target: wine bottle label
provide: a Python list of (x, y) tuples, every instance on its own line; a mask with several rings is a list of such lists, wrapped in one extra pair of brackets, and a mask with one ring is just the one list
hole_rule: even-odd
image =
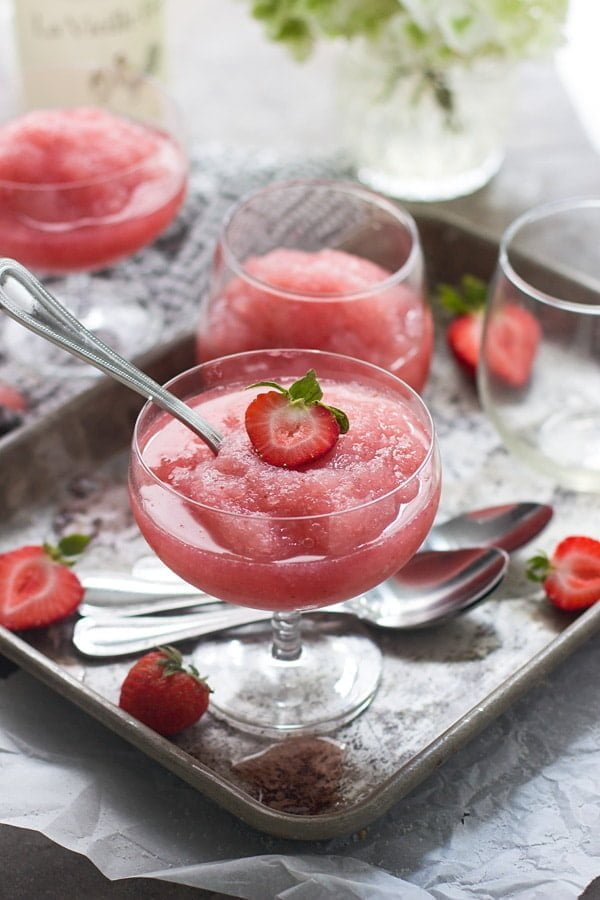
[[(160, 78), (164, 77), (164, 0), (14, 0), (16, 42), (21, 72), (21, 83), (24, 105), (29, 108), (53, 104), (62, 100), (69, 103), (94, 103), (99, 89), (106, 91), (126, 87), (142, 74)], [(73, 75), (78, 67), (82, 73), (80, 79)]]

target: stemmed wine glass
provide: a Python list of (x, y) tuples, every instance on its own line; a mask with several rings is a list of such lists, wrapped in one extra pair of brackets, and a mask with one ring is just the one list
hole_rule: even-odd
[[(26, 135), (29, 158), (63, 153), (59, 115), (86, 117), (91, 143), (95, 127), (112, 162), (100, 175), (94, 170), (92, 147), (79, 147), (81, 174), (71, 170), (60, 180), (44, 178), (41, 171), (34, 181), (0, 176), (0, 252), (31, 268), (57, 292), (76, 316), (125, 356), (135, 356), (159, 340), (163, 320), (159, 309), (149, 307), (146, 288), (128, 277), (107, 277), (107, 270), (152, 242), (173, 221), (185, 197), (188, 167), (178, 109), (160, 84), (138, 74), (126, 84), (105, 85), (97, 70), (59, 69), (47, 81), (43, 107), (12, 119), (2, 126)], [(21, 364), (55, 374), (65, 374), (74, 370), (62, 353), (9, 321), (0, 336), (5, 355)], [(28, 116), (41, 114), (51, 116), (46, 132)], [(110, 130), (119, 120), (131, 128), (121, 136)], [(135, 160), (132, 164), (127, 154), (134, 151)]]
[(293, 347), (320, 349), (363, 359), (390, 370), (420, 392), (428, 376), (433, 344), (432, 320), (425, 298), (423, 257), (417, 226), (407, 209), (354, 183), (325, 179), (305, 179), (273, 183), (242, 198), (227, 214), (216, 246), (208, 290), (203, 298), (197, 341), (198, 362), (251, 349)]
[[(175, 377), (167, 389), (195, 408), (226, 436), (216, 458), (193, 433), (148, 402), (136, 423), (130, 460), (129, 485), (131, 506), (142, 534), (159, 558), (174, 572), (198, 588), (230, 603), (273, 611), (271, 639), (260, 624), (200, 643), (194, 653), (196, 667), (211, 676), (213, 712), (241, 729), (276, 736), (330, 730), (352, 719), (372, 701), (381, 675), (381, 651), (361, 627), (304, 618), (301, 613), (361, 595), (394, 573), (414, 555), (431, 527), (440, 497), (440, 463), (431, 417), (419, 396), (400, 379), (373, 365), (344, 356), (309, 350), (268, 350), (243, 353), (213, 360)], [(260, 389), (246, 386), (265, 380), (289, 384), (313, 367), (325, 392), (324, 401), (347, 407), (351, 427), (327, 457), (297, 471), (266, 464), (255, 455), (244, 432), (244, 410)]]

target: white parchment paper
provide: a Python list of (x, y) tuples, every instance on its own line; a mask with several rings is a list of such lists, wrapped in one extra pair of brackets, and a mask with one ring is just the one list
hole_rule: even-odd
[(600, 726), (598, 688), (600, 681), (600, 637), (585, 646), (418, 789), (363, 833), (325, 842), (299, 843), (263, 836), (220, 809), (28, 675), (19, 671), (0, 684), (0, 819), (3, 823), (39, 830), (54, 841), (89, 858), (110, 879), (145, 876), (228, 893), (250, 900), (342, 898), (442, 898), (446, 900), (526, 898), (575, 898), (600, 871), (600, 806), (598, 795), (600, 764)]

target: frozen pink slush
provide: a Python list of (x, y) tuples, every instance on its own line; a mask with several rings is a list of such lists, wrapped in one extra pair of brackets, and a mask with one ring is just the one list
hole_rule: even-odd
[(165, 563), (187, 581), (220, 598), (241, 605), (276, 610), (313, 608), (352, 597), (384, 580), (409, 559), (420, 546), (432, 523), (439, 497), (439, 474), (430, 457), (431, 436), (407, 404), (375, 387), (320, 378), (327, 403), (345, 409), (351, 426), (326, 456), (297, 470), (267, 464), (255, 454), (244, 428), (244, 412), (258, 390), (244, 390), (241, 385), (212, 390), (188, 401), (225, 436), (217, 457), (182, 424), (163, 414), (142, 441), (143, 466), (132, 464), (131, 497), (134, 514), (144, 536)]
[(44, 272), (56, 273), (97, 268), (128, 256), (149, 242), (170, 223), (182, 203), (186, 181), (186, 163), (180, 146), (165, 133), (94, 107), (77, 107), (68, 109), (35, 110), (0, 126), (0, 253)]
[(244, 276), (238, 275), (215, 289), (203, 313), (198, 336), (197, 351), (200, 362), (247, 350), (269, 348), (309, 348), (335, 352), (371, 362), (392, 372), (418, 391), (423, 389), (428, 374), (432, 350), (433, 332), (431, 315), (420, 290), (406, 283), (394, 282), (391, 273), (367, 259), (335, 249), (325, 249), (314, 253), (280, 247), (264, 255), (248, 257), (243, 264)]

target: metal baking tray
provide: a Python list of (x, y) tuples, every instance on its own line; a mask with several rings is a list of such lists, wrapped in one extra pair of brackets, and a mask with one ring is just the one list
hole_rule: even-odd
[[(117, 706), (119, 686), (133, 659), (88, 660), (76, 652), (70, 641), (74, 620), (18, 635), (0, 628), (0, 652), (249, 825), (276, 836), (301, 840), (325, 839), (363, 829), (398, 801), (600, 628), (600, 603), (575, 619), (551, 609), (523, 576), (525, 553), (516, 554), (504, 583), (483, 605), (440, 627), (411, 633), (371, 632), (384, 654), (384, 679), (374, 702), (358, 719), (326, 738), (291, 739), (277, 743), (235, 731), (209, 714), (171, 741), (161, 737), (123, 713)], [(127, 448), (140, 401), (132, 392), (103, 377), (0, 440), (0, 550), (78, 529), (96, 532), (86, 563), (89, 567), (124, 570), (147, 549), (129, 514), (125, 488)], [(518, 499), (537, 499), (555, 504), (557, 524), (577, 500), (518, 470), (499, 445), (478, 406), (473, 386), (465, 381), (447, 355), (440, 326), (434, 368), (426, 398), (438, 426), (446, 475), (440, 518), (465, 508)], [(495, 242), (452, 221), (418, 217), (431, 282), (456, 282), (465, 271), (487, 279), (493, 270), (497, 249)], [(152, 350), (139, 363), (160, 381), (193, 364), (193, 341), (189, 335)], [(579, 503), (577, 518), (580, 531), (585, 528), (585, 511)], [(468, 466), (460, 461), (466, 446), (473, 459)], [(553, 543), (552, 526), (544, 540), (548, 549)], [(183, 653), (202, 642), (183, 642)]]

